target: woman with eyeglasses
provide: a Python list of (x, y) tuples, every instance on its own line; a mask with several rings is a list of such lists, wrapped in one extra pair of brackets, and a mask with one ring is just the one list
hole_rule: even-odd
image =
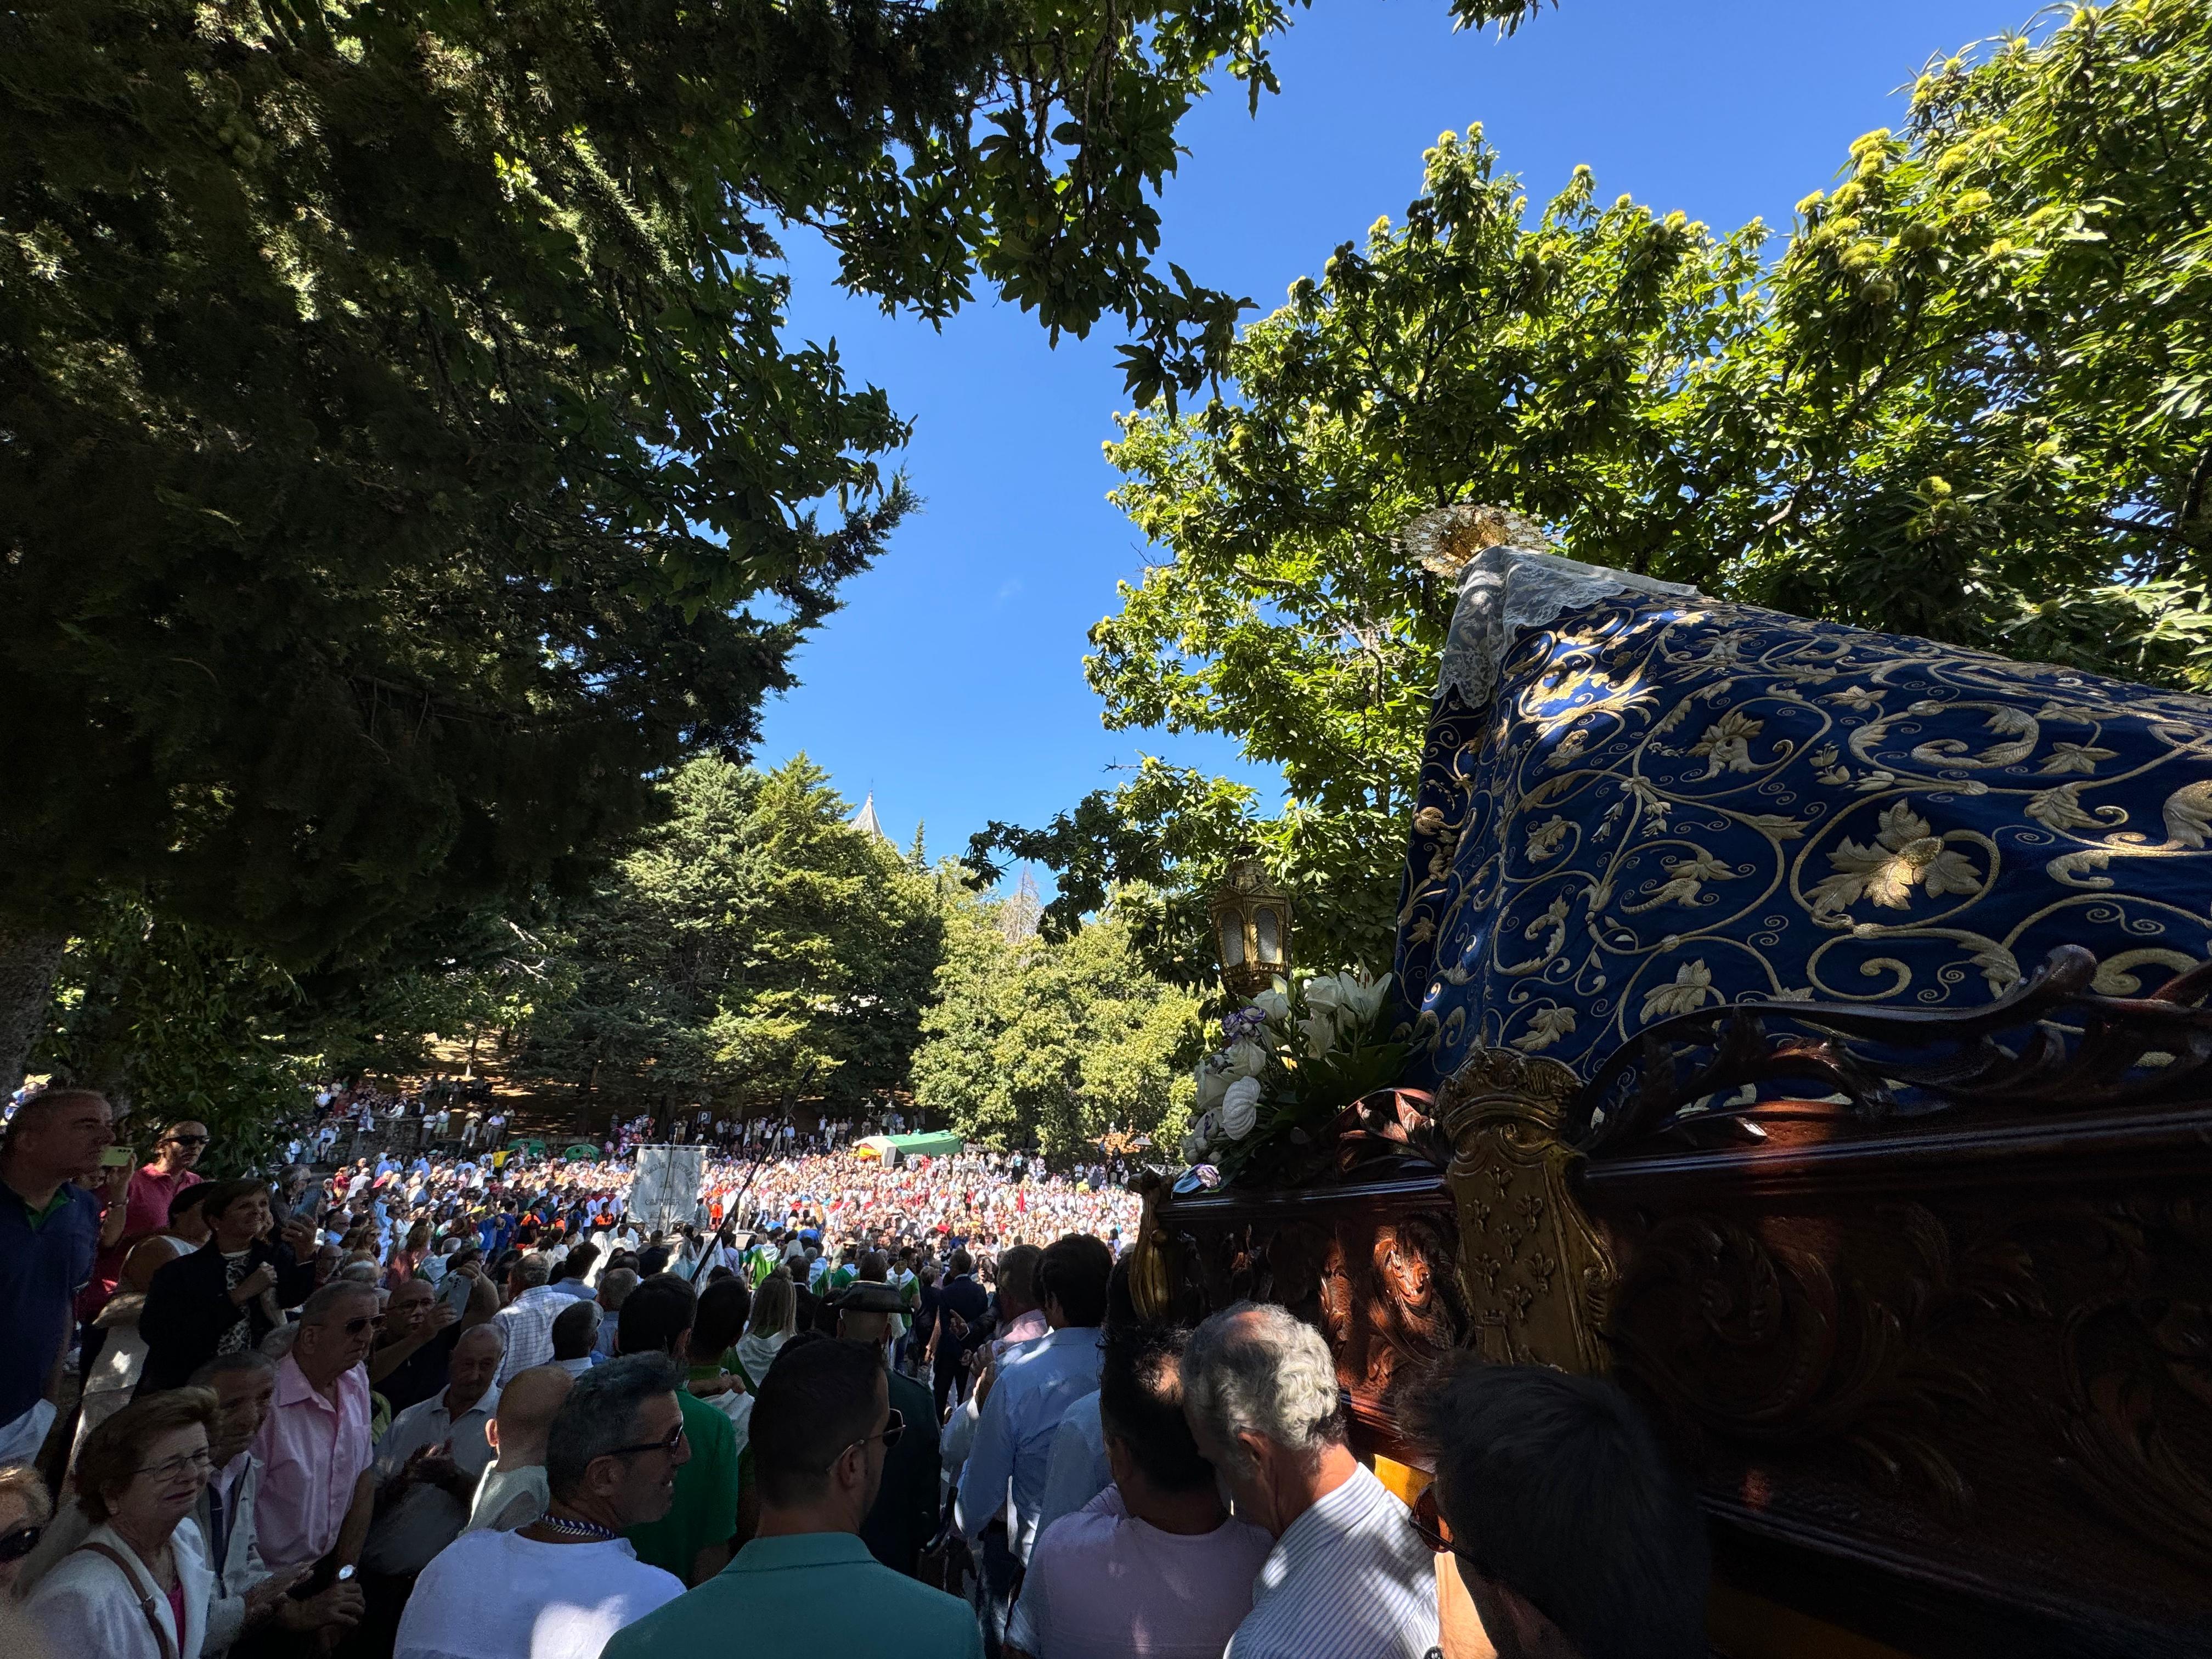
[(206, 1389), (179, 1389), (139, 1400), (107, 1419), (88, 1439), (77, 1460), (77, 1500), (94, 1525), (84, 1541), (40, 1579), (25, 1607), (55, 1655), (100, 1655), (107, 1659), (192, 1659), (202, 1647), (213, 1582), (197, 1526), (179, 1525), (191, 1513), (210, 1475), (209, 1445), (216, 1413), (215, 1396)]
[(0, 1601), (11, 1594), (23, 1564), (37, 1547), (52, 1516), (52, 1502), (42, 1478), (27, 1464), (0, 1468)]
[(265, 1237), (272, 1224), (269, 1189), (259, 1181), (216, 1182), (200, 1204), (210, 1232), (202, 1249), (159, 1268), (153, 1275), (138, 1325), (148, 1348), (138, 1390), (141, 1395), (181, 1387), (201, 1364), (222, 1353), (258, 1346), (276, 1322), (271, 1312), (299, 1305), (315, 1288), (313, 1231), (303, 1222), (292, 1222), (275, 1241)]

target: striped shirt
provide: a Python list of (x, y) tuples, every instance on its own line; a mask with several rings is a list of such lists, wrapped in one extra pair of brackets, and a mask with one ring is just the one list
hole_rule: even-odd
[(550, 1328), (556, 1316), (573, 1304), (573, 1298), (564, 1291), (548, 1285), (526, 1288), (494, 1317), (507, 1339), (506, 1351), (493, 1385), (501, 1389), (520, 1371), (550, 1362), (554, 1354)]
[(1238, 1626), (1224, 1659), (1422, 1659), (1439, 1641), (1433, 1556), (1409, 1523), (1404, 1505), (1363, 1465), (1345, 1483), (1317, 1500), (1284, 1532), (1266, 1559), (1255, 1584), (1253, 1610)]

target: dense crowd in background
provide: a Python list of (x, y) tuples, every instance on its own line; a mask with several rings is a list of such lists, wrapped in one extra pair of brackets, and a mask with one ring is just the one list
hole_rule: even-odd
[[(205, 1181), (206, 1126), (169, 1122), (118, 1159), (112, 1108), (100, 1094), (58, 1087), (23, 1100), (0, 1144), (0, 1294), (15, 1340), (0, 1352), (0, 1645), (146, 1659), (331, 1654), (340, 1659), (682, 1659), (719, 1650), (1038, 1659), (1647, 1656), (1704, 1654), (1705, 1540), (1692, 1500), (1624, 1398), (1603, 1383), (1522, 1366), (1453, 1368), (1405, 1401), (1437, 1474), (1413, 1510), (1351, 1451), (1334, 1361), (1320, 1333), (1278, 1306), (1239, 1304), (1186, 1328), (1139, 1313), (1127, 1250), (1140, 1212), (1113, 1159), (1063, 1171), (986, 1152), (889, 1165), (854, 1148), (857, 1121), (800, 1133), (692, 1119), (689, 1144), (709, 1149), (690, 1213), (640, 1214), (636, 1125), (573, 1152), (511, 1144), (495, 1103), (324, 1091), (281, 1173)], [(437, 1127), (404, 1151), (362, 1150), (396, 1115)]]

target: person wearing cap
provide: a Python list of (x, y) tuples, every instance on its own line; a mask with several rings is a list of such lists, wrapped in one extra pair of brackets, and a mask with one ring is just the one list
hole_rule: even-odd
[(939, 1438), (930, 1389), (887, 1364), (890, 1323), (902, 1306), (897, 1288), (884, 1282), (863, 1280), (854, 1282), (826, 1299), (837, 1312), (837, 1337), (872, 1346), (885, 1355), (890, 1402), (908, 1427), (897, 1443), (886, 1455), (880, 1488), (858, 1534), (877, 1560), (908, 1576), (915, 1576), (920, 1554), (938, 1529)]

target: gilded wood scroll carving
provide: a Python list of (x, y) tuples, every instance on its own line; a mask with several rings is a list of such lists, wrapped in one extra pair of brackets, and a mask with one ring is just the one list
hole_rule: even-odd
[(1446, 1176), (1459, 1223), (1458, 1269), (1471, 1316), (1473, 1345), (1490, 1363), (1540, 1363), (1577, 1373), (1603, 1372), (1610, 1364), (1603, 1332), (1618, 1275), (1611, 1253), (1571, 1189), (1570, 1176), (1581, 1157), (1559, 1137), (1563, 1112), (1580, 1085), (1573, 1072), (1559, 1062), (1502, 1049), (1479, 1048), (1439, 1091), (1437, 1116), (1452, 1152)]

